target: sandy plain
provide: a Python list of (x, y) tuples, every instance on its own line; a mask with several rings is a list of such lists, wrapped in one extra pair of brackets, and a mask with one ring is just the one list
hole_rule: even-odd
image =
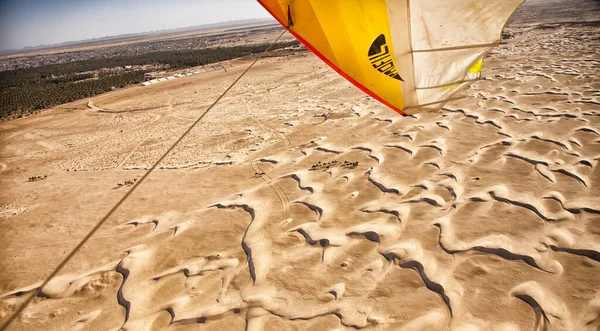
[[(441, 112), (401, 117), (360, 92), (309, 53), (262, 60), (174, 151), (9, 328), (16, 330), (350, 330), (598, 330), (600, 326), (600, 80), (600, 27), (596, 24), (567, 23), (549, 26), (532, 24), (512, 27), (515, 37), (491, 52), (485, 64), (484, 77), (465, 92), (466, 98), (447, 104)], [(148, 87), (135, 87), (56, 108), (37, 116), (0, 123), (0, 323), (5, 321), (27, 294), (36, 290), (43, 279), (146, 170), (243, 70), (247, 61), (238, 60), (229, 70), (202, 74)]]

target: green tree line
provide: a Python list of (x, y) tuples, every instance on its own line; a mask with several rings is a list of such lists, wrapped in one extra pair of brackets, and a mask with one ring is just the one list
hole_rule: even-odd
[[(172, 70), (179, 70), (228, 60), (263, 52), (268, 45), (251, 45), (211, 48), (195, 50), (160, 51), (137, 55), (85, 60), (59, 64), (0, 72), (0, 118), (20, 117), (31, 112), (74, 101), (99, 94), (131, 84), (137, 84), (143, 81), (145, 70), (121, 70), (109, 72), (102, 72), (101, 76), (92, 73), (101, 69), (155, 64), (167, 66)], [(279, 49), (297, 45), (297, 41), (278, 43), (273, 49)]]

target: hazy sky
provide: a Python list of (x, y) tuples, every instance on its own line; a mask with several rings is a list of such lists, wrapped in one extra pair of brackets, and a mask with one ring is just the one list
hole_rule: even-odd
[(255, 0), (0, 0), (0, 50), (13, 49), (29, 46), (43, 45), (123, 34), (191, 26), (250, 18), (265, 18), (270, 16)]

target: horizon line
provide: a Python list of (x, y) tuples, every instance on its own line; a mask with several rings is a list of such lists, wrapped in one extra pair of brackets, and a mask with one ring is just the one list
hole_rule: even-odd
[(262, 20), (267, 21), (277, 21), (271, 16), (267, 16), (260, 18), (254, 18), (224, 21), (219, 22), (185, 26), (166, 29), (124, 33), (116, 35), (108, 35), (100, 37), (77, 40), (69, 40), (52, 44), (44, 44), (32, 46), (27, 46), (20, 48), (0, 49), (0, 55), (6, 55), (11, 52), (15, 53), (19, 51), (26, 51), (49, 48), (70, 44), (74, 44), (98, 41), (103, 39), (114, 38), (147, 34), (165, 32), (183, 29), (188, 29), (204, 27), (214, 25), (247, 21), (258, 21)]

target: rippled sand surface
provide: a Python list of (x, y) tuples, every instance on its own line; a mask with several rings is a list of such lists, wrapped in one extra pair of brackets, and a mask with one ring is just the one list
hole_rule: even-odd
[[(401, 117), (361, 93), (308, 53), (263, 60), (162, 164), (11, 326), (16, 330), (396, 330), (598, 330), (600, 326), (600, 61), (600, 27), (597, 23), (511, 24), (512, 38), (488, 55), (483, 78), (465, 92), (466, 98), (447, 104), (441, 112)], [(149, 87), (137, 87), (83, 101), (36, 116), (0, 124), (0, 323), (26, 297), (144, 172), (243, 69), (246, 62), (236, 61), (230, 70), (199, 75)], [(43, 176), (29, 183), (30, 176)]]

